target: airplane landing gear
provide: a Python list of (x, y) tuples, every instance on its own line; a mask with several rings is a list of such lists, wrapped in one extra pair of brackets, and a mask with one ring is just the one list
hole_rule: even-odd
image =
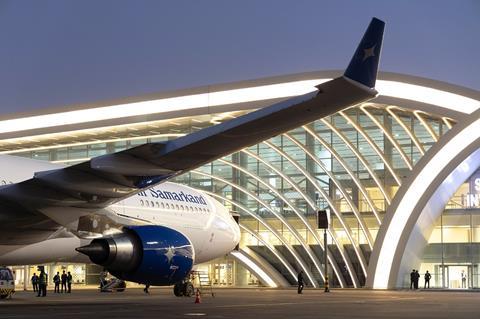
[(175, 296), (179, 297), (184, 296), (189, 297), (193, 296), (195, 291), (194, 288), (193, 284), (189, 281), (181, 281), (183, 282), (175, 283), (173, 291)]

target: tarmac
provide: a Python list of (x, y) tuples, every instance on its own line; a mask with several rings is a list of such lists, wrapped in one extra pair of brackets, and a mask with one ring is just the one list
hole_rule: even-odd
[(475, 292), (429, 291), (383, 291), (356, 289), (340, 289), (325, 293), (321, 290), (307, 289), (300, 295), (293, 289), (215, 289), (215, 297), (204, 293), (199, 304), (194, 304), (195, 297), (174, 297), (171, 288), (151, 288), (148, 295), (143, 293), (142, 289), (134, 288), (124, 292), (104, 293), (91, 289), (73, 290), (71, 294), (55, 294), (49, 291), (46, 297), (36, 297), (33, 292), (18, 291), (11, 300), (0, 300), (0, 319), (27, 318), (45, 319), (60, 318), (74, 319), (79, 318), (184, 318), (200, 317), (209, 318), (252, 318), (256, 319), (303, 318), (432, 318), (438, 319), (447, 318), (477, 318), (480, 311), (480, 294)]

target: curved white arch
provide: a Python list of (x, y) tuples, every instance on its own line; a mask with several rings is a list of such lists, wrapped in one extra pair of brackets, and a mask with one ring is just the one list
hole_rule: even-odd
[(261, 268), (252, 259), (248, 254), (242, 251), (233, 251), (229, 253), (237, 259), (259, 278), (267, 285), (272, 288), (277, 288), (278, 286), (276, 282)]
[(328, 143), (314, 131), (314, 130), (307, 126), (303, 126), (303, 129), (309, 134), (327, 150), (338, 162), (343, 168), (347, 173), (358, 188), (361, 193), (365, 199), (368, 205), (372, 211), (377, 221), (378, 225), (381, 225), (381, 220), (378, 212), (370, 196), (364, 186), (357, 177), (349, 166), (336, 151), (332, 148), (330, 144)]
[(267, 241), (264, 240), (259, 234), (245, 226), (246, 225), (239, 224), (240, 228), (254, 237), (271, 251), (271, 253), (275, 255), (286, 268), (291, 276), (292, 276), (293, 280), (297, 280), (297, 277), (294, 270), (291, 266), (276, 248)]
[[(401, 157), (404, 161), (409, 170), (412, 170), (413, 166), (410, 162), (410, 160), (401, 147), (392, 135), (380, 122), (377, 118), (370, 113), (364, 106), (359, 107), (363, 113), (367, 115), (374, 124), (380, 129), (400, 155)], [(402, 182), (396, 179), (397, 183), (400, 185), (401, 183)]]
[[(277, 196), (292, 209), (297, 216), (302, 221), (306, 228), (311, 234), (321, 249), (325, 249), (323, 243), (320, 239), (317, 232), (313, 228), (303, 215), (295, 206), (292, 202), (268, 183), (246, 169), (240, 166), (228, 161), (223, 159), (219, 159), (218, 161), (225, 164), (230, 166), (248, 175), (264, 186)], [(328, 257), (329, 261), (332, 266), (335, 273), (340, 283), (341, 287), (344, 287), (345, 284), (336, 261), (332, 257), (330, 252), (328, 252)], [(285, 176), (281, 172), (277, 171), (281, 176)], [(324, 280), (323, 272), (320, 274)], [(317, 207), (312, 206), (313, 210)], [(345, 260), (345, 263), (348, 264), (348, 261)], [(353, 274), (349, 275), (353, 278)], [(353, 282), (356, 283), (355, 279)], [(302, 191), (302, 195), (304, 194)], [(352, 243), (353, 245), (356, 243)]]
[(404, 131), (410, 138), (422, 156), (425, 154), (424, 148), (418, 139), (413, 133), (412, 131), (400, 118), (400, 117), (392, 110), (397, 108), (393, 106), (387, 106), (386, 110), (392, 117), (402, 128)]
[(402, 285), (402, 276), (411, 266), (419, 263), (418, 258), (436, 219), (440, 215), (446, 204), (456, 190), (480, 165), (480, 111), (476, 111), (469, 120), (459, 123), (443, 136), (438, 143), (433, 146), (415, 167), (407, 181), (399, 189), (394, 200), (388, 209), (374, 247), (370, 261), (367, 282), (367, 286), (380, 289), (393, 288)]
[(365, 158), (350, 141), (346, 138), (344, 134), (334, 127), (333, 125), (323, 118), (323, 119), (319, 120), (324, 124), (338, 136), (356, 156), (368, 172), (374, 181), (376, 185), (384, 197), (386, 202), (389, 204), (391, 203), (391, 197), (385, 189), (379, 178), (371, 166)]
[[(0, 134), (34, 130), (38, 129), (45, 130), (49, 128), (88, 123), (115, 119), (118, 123), (124, 118), (152, 115), (156, 115), (173, 112), (190, 112), (203, 109), (207, 112), (216, 107), (221, 106), (260, 101), (265, 101), (291, 97), (314, 91), (316, 85), (327, 81), (341, 73), (320, 71), (308, 73), (266, 78), (248, 81), (190, 89), (179, 92), (168, 92), (157, 95), (148, 95), (114, 101), (109, 101), (92, 105), (77, 106), (73, 108), (50, 110), (18, 118), (0, 120)], [(384, 79), (390, 77), (380, 72), (376, 85), (377, 90), (381, 96), (418, 102), (427, 105), (434, 105), (460, 115), (465, 114), (470, 114), (480, 108), (480, 101), (464, 95), (451, 92), (456, 89), (439, 82), (432, 81), (426, 85), (422, 84), (429, 81), (419, 81), (417, 78), (393, 74), (396, 78), (401, 77), (400, 81)], [(447, 87), (447, 91), (435, 87)], [(406, 83), (410, 81), (415, 83)]]
[[(344, 229), (345, 229), (345, 233), (349, 239), (356, 254), (364, 274), (366, 275), (367, 271), (366, 261), (362, 253), (352, 237), (350, 227), (334, 204), (332, 198), (326, 194), (325, 190), (321, 187), (315, 178), (288, 155), (270, 142), (265, 140), (263, 143), (267, 145), (276, 152), (286, 159), (309, 180), (312, 185), (328, 203), (331, 210), (332, 210)], [(342, 246), (337, 244), (339, 251), (342, 255), (353, 281), (357, 280), (352, 276), (356, 273), (353, 272), (351, 263), (348, 256), (345, 252)], [(362, 219), (357, 219), (364, 233), (370, 248), (372, 248), (372, 243), (373, 241), (369, 232), (365, 224)], [(334, 229), (331, 226), (328, 230), (333, 236)], [(357, 286), (358, 282), (353, 285)]]
[[(256, 214), (252, 212), (241, 204), (232, 200), (212, 192), (202, 190), (207, 194), (214, 197), (219, 199), (230, 203), (243, 211), (247, 214), (252, 217), (256, 220), (264, 227), (268, 230), (281, 242), (292, 255), (297, 263), (304, 269), (307, 268), (301, 258), (292, 246), (288, 242), (284, 237), (268, 224), (264, 219), (260, 217)], [(284, 265), (290, 272), (294, 279), (296, 279), (296, 275), (290, 265), (283, 257), (280, 253), (281, 259), (279, 258)], [(345, 286), (341, 284), (342, 289)], [(240, 227), (244, 227), (244, 226), (240, 224)], [(276, 254), (272, 250), (272, 253)]]
[[(281, 171), (258, 155), (252, 152), (247, 149), (243, 149), (242, 152), (252, 157), (262, 163), (272, 171), (279, 175), (293, 187), (305, 200), (312, 209), (316, 210), (317, 208), (309, 196), (302, 191), (298, 184), (293, 181), (289, 176), (281, 172)], [(338, 248), (341, 255), (344, 261), (355, 288), (359, 286), (358, 279), (354, 271), (348, 256), (345, 253), (337, 240), (333, 229), (329, 229), (329, 232), (333, 241)], [(337, 263), (334, 258), (330, 250), (327, 249), (327, 257), (342, 287), (345, 285), (345, 280), (342, 275)], [(309, 223), (302, 214), (298, 214), (297, 210), (293, 210), (314, 237), (321, 248), (324, 249), (322, 242), (318, 237), (318, 234), (314, 231)], [(324, 280), (323, 271), (318, 271)]]
[(438, 142), (439, 137), (437, 135), (432, 128), (425, 120), (421, 115), (421, 113), (425, 113), (417, 110), (413, 112), (416, 117), (424, 127), (428, 133), (429, 133), (432, 138), (434, 142)]
[[(398, 185), (401, 185), (401, 181), (400, 179), (394, 170), (392, 166), (386, 158), (384, 152), (380, 150), (378, 146), (359, 124), (357, 123), (350, 117), (342, 111), (339, 112), (339, 114), (344, 117), (347, 122), (354, 127), (357, 131), (366, 141), (374, 151), (378, 155), (382, 161), (384, 165), (390, 173)], [(366, 112), (362, 107), (362, 111)], [(381, 131), (385, 134), (384, 130)]]
[[(233, 187), (239, 190), (247, 195), (251, 197), (281, 221), (283, 225), (287, 228), (304, 249), (314, 264), (316, 268), (324, 279), (322, 268), (320, 266), (320, 262), (311, 249), (302, 237), (293, 226), (289, 224), (282, 215), (276, 212), (268, 205), (261, 199), (247, 190), (235, 184), (217, 176), (196, 170), (193, 170), (189, 172), (196, 174), (204, 176), (220, 181)], [(313, 275), (305, 265), (302, 263), (300, 264), (310, 281), (312, 285), (316, 288), (318, 284)]]

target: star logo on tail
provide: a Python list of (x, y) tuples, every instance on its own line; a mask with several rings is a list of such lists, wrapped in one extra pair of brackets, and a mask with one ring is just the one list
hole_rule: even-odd
[(375, 56), (375, 52), (374, 52), (376, 45), (376, 44), (371, 47), (372, 48), (363, 49), (364, 51), (364, 56), (362, 60), (362, 62), (363, 62), (370, 57), (374, 57)]

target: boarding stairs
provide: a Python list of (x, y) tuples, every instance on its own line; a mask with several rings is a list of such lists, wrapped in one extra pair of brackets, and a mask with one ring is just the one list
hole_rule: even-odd
[(212, 282), (208, 272), (202, 271), (196, 271), (192, 274), (196, 277), (195, 283), (200, 290), (202, 294), (202, 295), (209, 294), (213, 297), (215, 297), (215, 292), (214, 294)]

